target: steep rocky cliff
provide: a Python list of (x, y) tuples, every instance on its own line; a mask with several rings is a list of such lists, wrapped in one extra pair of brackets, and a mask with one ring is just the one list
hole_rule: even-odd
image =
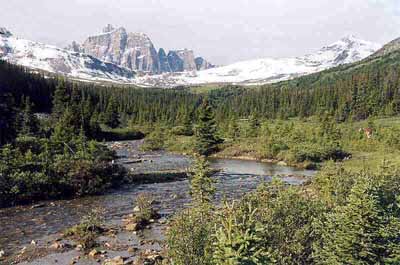
[(83, 47), (84, 52), (102, 60), (116, 64), (136, 71), (158, 73), (159, 69), (158, 55), (153, 44), (148, 36), (142, 33), (127, 33), (123, 26), (115, 30), (110, 24), (104, 29), (102, 34), (90, 37), (84, 42)]
[(116, 64), (136, 71), (154, 74), (163, 73), (191, 71), (209, 69), (213, 65), (206, 63), (196, 63), (193, 51), (186, 49), (169, 51), (168, 56), (164, 49), (160, 48), (158, 53), (150, 39), (145, 33), (128, 33), (124, 27), (116, 28), (109, 24), (103, 29), (102, 33), (88, 38), (82, 46), (74, 43), (67, 48), (76, 52), (82, 52), (93, 56), (102, 60)]
[(195, 59), (196, 69), (199, 70), (197, 71), (210, 69), (215, 67), (216, 66), (212, 64), (204, 59), (205, 58), (200, 57), (196, 57)]

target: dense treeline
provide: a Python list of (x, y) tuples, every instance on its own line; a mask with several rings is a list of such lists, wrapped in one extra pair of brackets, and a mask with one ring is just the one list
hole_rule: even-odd
[[(6, 63), (1, 63), (0, 68), (1, 77), (0, 82), (0, 173), (0, 207), (44, 199), (70, 197), (98, 193), (113, 185), (121, 183), (125, 173), (123, 169), (111, 163), (115, 155), (103, 145), (91, 140), (100, 129), (97, 120), (92, 118), (91, 111), (94, 106), (90, 100), (83, 97), (82, 92), (76, 85), (60, 80), (47, 80), (39, 74), (28, 74), (24, 69), (10, 65)], [(51, 113), (39, 117), (34, 113), (39, 111)]]
[(212, 90), (205, 94), (196, 94), (187, 89), (155, 89), (105, 85), (75, 82), (67, 82), (62, 79), (45, 78), (40, 74), (28, 74), (24, 69), (2, 62), (0, 64), (0, 88), (12, 95), (15, 102), (19, 105), (22, 95), (29, 96), (37, 111), (44, 112), (49, 112), (52, 105), (51, 97), (57, 87), (64, 86), (69, 95), (75, 89), (79, 90), (81, 99), (89, 102), (94, 106), (90, 111), (96, 115), (108, 112), (117, 112), (119, 124), (108, 123), (111, 127), (132, 124), (142, 124), (160, 122), (171, 124), (183, 124), (188, 117), (193, 120), (197, 120), (198, 116), (197, 108), (206, 95), (213, 107), (216, 118), (219, 123), (235, 118), (247, 118), (252, 115), (265, 118), (307, 117), (327, 112), (334, 116), (338, 121), (366, 119), (371, 116), (382, 115), (396, 115), (400, 113), (400, 52), (397, 51), (383, 57), (367, 60), (354, 64), (342, 66), (319, 73), (276, 84), (259, 87), (246, 88), (235, 86), (227, 86), (220, 89)]
[(20, 105), (22, 96), (29, 97), (34, 104), (36, 112), (50, 112), (51, 110), (52, 94), (56, 85), (57, 81), (56, 79), (46, 79), (43, 74), (37, 73), (38, 74), (33, 74), (26, 69), (0, 60), (0, 97), (1, 95), (0, 103), (4, 102), (6, 98), (13, 101), (15, 107), (16, 106)]
[(400, 113), (400, 52), (395, 52), (384, 57), (360, 62), (355, 64), (342, 66), (319, 73), (276, 84), (264, 86), (260, 88), (243, 90), (234, 93), (226, 88), (225, 92), (217, 90), (210, 93), (218, 99), (216, 112), (221, 119), (232, 116), (246, 117), (255, 114), (271, 118), (305, 117), (327, 112), (333, 114), (340, 121), (351, 119), (359, 120), (376, 115), (395, 115)]

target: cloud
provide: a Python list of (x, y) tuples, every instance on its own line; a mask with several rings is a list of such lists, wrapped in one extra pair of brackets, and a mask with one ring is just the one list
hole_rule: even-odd
[(400, 1), (398, 0), (368, 0), (368, 1), (377, 6), (382, 7), (389, 13), (393, 14), (397, 16), (400, 16)]
[(7, 26), (18, 36), (39, 41), (65, 45), (73, 40), (82, 41), (89, 35), (97, 33), (108, 23), (124, 27), (133, 32), (145, 32), (150, 36), (157, 48), (162, 47), (167, 49), (184, 48), (193, 48), (196, 53), (218, 64), (224, 64), (247, 59), (266, 57), (296, 56), (315, 51), (321, 47), (337, 40), (347, 34), (354, 34), (367, 40), (383, 43), (400, 36), (400, 0), (200, 0), (120, 0), (116, 1), (104, 0), (37, 0), (33, 1), (21, 0), (12, 0), (1, 7), (0, 26)]

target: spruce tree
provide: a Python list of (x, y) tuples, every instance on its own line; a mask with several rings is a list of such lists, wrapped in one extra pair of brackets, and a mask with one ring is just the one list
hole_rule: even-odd
[(15, 121), (16, 119), (16, 112), (14, 100), (13, 98), (10, 94), (6, 94), (0, 93), (0, 146), (8, 142), (13, 140), (16, 135)]
[(228, 134), (230, 138), (234, 141), (236, 141), (240, 136), (240, 129), (238, 124), (235, 118), (232, 118), (229, 124), (228, 130)]
[(204, 100), (201, 106), (200, 105), (199, 121), (197, 125), (196, 132), (196, 137), (195, 150), (197, 154), (202, 155), (208, 156), (217, 150), (217, 146), (220, 140), (217, 136), (217, 129), (216, 124), (211, 106), (209, 104), (208, 100)]
[(248, 127), (248, 131), (247, 135), (250, 137), (256, 137), (258, 135), (258, 131), (260, 127), (260, 123), (256, 115), (255, 116), (254, 114), (250, 116), (249, 121)]
[(51, 137), (52, 140), (59, 143), (67, 143), (71, 141), (74, 137), (76, 134), (72, 125), (74, 122), (74, 117), (71, 110), (67, 107), (64, 112), (61, 118), (59, 119), (54, 128), (54, 131)]
[(384, 264), (384, 259), (389, 245), (386, 240), (387, 234), (384, 232), (387, 221), (391, 219), (386, 217), (383, 210), (380, 206), (380, 200), (370, 180), (366, 178), (353, 186), (346, 205), (336, 207), (333, 212), (325, 215), (326, 221), (315, 222), (315, 230), (317, 234), (320, 232), (321, 244), (315, 244), (314, 250), (314, 254), (317, 264)]
[(67, 87), (66, 83), (64, 79), (60, 79), (56, 87), (54, 92), (52, 104), (53, 104), (52, 112), (52, 116), (57, 120), (59, 118), (63, 115), (63, 113), (68, 105), (69, 100), (69, 96), (67, 91)]
[(213, 197), (215, 193), (214, 181), (211, 176), (212, 174), (209, 163), (204, 156), (197, 156), (194, 166), (192, 169), (192, 174), (190, 180), (190, 191), (193, 201), (196, 206), (203, 206), (211, 203)]
[(111, 97), (109, 101), (106, 109), (105, 118), (105, 124), (111, 128), (117, 128), (120, 124), (119, 116), (118, 107), (115, 97)]
[(31, 102), (29, 97), (23, 97), (22, 101), (23, 103), (22, 111), (20, 115), (19, 133), (20, 135), (31, 136), (35, 135), (38, 131), (38, 121), (34, 114), (33, 110), (33, 106)]
[(187, 113), (184, 117), (183, 124), (183, 134), (187, 136), (192, 136), (193, 134), (193, 127), (192, 122), (191, 115)]

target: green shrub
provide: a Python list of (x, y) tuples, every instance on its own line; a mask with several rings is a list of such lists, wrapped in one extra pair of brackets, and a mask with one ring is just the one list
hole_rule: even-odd
[(92, 210), (89, 214), (83, 217), (79, 224), (67, 229), (64, 233), (64, 236), (73, 238), (73, 239), (78, 241), (79, 245), (80, 243), (84, 249), (88, 249), (92, 248), (96, 246), (96, 239), (99, 235), (105, 231), (103, 227), (103, 223), (100, 211), (96, 209), (97, 210)]
[(168, 249), (167, 251), (168, 257), (173, 264), (178, 265), (205, 265), (211, 264), (212, 256), (212, 237), (214, 225), (214, 219), (211, 212), (206, 212), (200, 209), (190, 208), (191, 209), (186, 209), (176, 215), (173, 219), (170, 227), (167, 233), (167, 239)]
[(135, 220), (133, 220), (141, 226), (143, 226), (149, 223), (150, 219), (155, 219), (159, 217), (159, 215), (153, 207), (154, 198), (149, 194), (147, 193), (142, 193), (137, 196), (136, 201), (136, 205), (138, 209), (138, 210), (135, 214)]
[(254, 208), (250, 203), (238, 210), (238, 206), (233, 203), (232, 205), (226, 204), (218, 213), (217, 229), (213, 238), (213, 260), (214, 264), (228, 265), (237, 264), (255, 264), (267, 264), (271, 261), (264, 245), (264, 240), (262, 237), (264, 234), (264, 228), (261, 223), (257, 221), (256, 216), (258, 209)]

